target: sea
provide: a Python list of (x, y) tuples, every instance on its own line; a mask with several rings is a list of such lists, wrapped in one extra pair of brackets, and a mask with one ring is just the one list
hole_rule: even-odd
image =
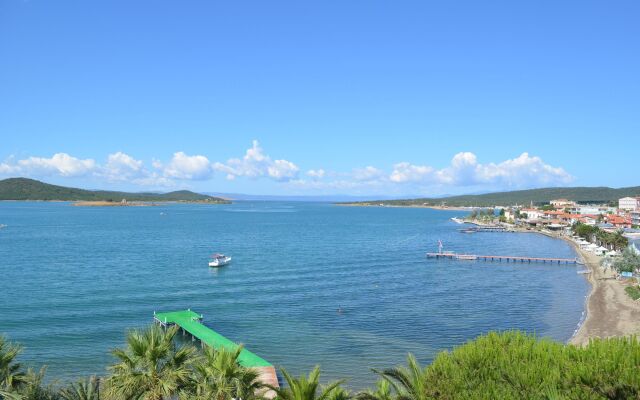
[[(524, 264), (505, 262), (458, 261), (427, 259), (424, 253), (437, 250), (439, 239), (446, 250), (466, 253), (574, 258), (577, 254), (567, 242), (532, 233), (462, 233), (450, 217), (464, 216), (467, 212), (409, 208), (339, 206), (327, 203), (283, 202), (238, 202), (228, 205), (175, 204), (143, 207), (78, 207), (66, 202), (0, 202), (0, 245), (0, 334), (25, 346), (20, 361), (36, 369), (46, 364), (48, 379), (61, 381), (108, 373), (107, 367), (116, 361), (110, 351), (125, 344), (126, 331), (152, 325), (154, 312), (190, 309), (202, 314), (206, 325), (294, 375), (307, 373), (316, 365), (321, 365), (323, 381), (346, 378), (348, 388), (359, 389), (373, 384), (377, 378), (371, 369), (389, 368), (403, 363), (410, 352), (423, 364), (429, 363), (440, 351), (449, 350), (487, 332), (518, 329), (565, 343), (584, 319), (585, 300), (590, 287), (577, 265)], [(230, 265), (217, 269), (207, 267), (208, 257), (218, 251), (233, 257)]]

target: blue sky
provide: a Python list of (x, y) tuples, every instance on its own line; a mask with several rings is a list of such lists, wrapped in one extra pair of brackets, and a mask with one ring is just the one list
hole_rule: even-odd
[(169, 190), (180, 188), (208, 191), (265, 194), (359, 194), (426, 195), (565, 185), (638, 186), (638, 157), (640, 146), (640, 3), (636, 1), (428, 2), (422, 1), (224, 2), (0, 0), (0, 177), (28, 176), (63, 185), (134, 190)]

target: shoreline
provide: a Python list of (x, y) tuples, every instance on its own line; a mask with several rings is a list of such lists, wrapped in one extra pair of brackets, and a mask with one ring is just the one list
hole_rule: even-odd
[(428, 209), (456, 211), (469, 211), (475, 209), (481, 208), (482, 207), (460, 206), (449, 206), (427, 205), (391, 205), (387, 204), (379, 205), (381, 204), (362, 203), (364, 204), (356, 203), (332, 203), (337, 206), (354, 207), (367, 207), (390, 208), (417, 208)]
[(591, 339), (598, 338), (623, 337), (633, 335), (640, 335), (640, 301), (635, 301), (628, 296), (624, 289), (629, 285), (624, 282), (616, 279), (614, 271), (610, 269), (605, 271), (600, 265), (601, 257), (582, 249), (574, 242), (565, 236), (551, 234), (535, 230), (514, 230), (514, 232), (531, 233), (538, 233), (549, 237), (563, 240), (571, 245), (582, 260), (585, 267), (591, 272), (585, 276), (591, 287), (585, 299), (584, 314), (579, 324), (571, 337), (567, 341), (568, 345), (585, 346)]
[(630, 298), (624, 289), (630, 284), (616, 279), (612, 269), (606, 270), (600, 267), (600, 257), (581, 249), (574, 243), (566, 240), (572, 244), (591, 272), (587, 278), (592, 287), (586, 299), (586, 316), (568, 343), (580, 346), (588, 344), (590, 339), (628, 336), (640, 334), (640, 303)]

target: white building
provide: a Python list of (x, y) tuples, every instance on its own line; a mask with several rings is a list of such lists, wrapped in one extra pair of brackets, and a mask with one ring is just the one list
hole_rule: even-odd
[(603, 214), (607, 211), (599, 207), (595, 206), (581, 206), (577, 208), (577, 213), (580, 214), (587, 214), (594, 215)]
[(537, 209), (524, 209), (520, 210), (521, 215), (523, 213), (527, 215), (527, 221), (537, 220), (542, 218), (544, 216), (544, 212)]
[(619, 203), (618, 208), (622, 210), (630, 211), (639, 210), (640, 208), (640, 198), (638, 197), (627, 197), (619, 199)]

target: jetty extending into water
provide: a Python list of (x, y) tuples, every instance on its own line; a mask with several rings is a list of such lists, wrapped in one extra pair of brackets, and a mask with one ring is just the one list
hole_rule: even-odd
[(472, 261), (476, 260), (483, 261), (499, 261), (529, 263), (546, 263), (569, 264), (577, 264), (579, 263), (577, 258), (557, 258), (537, 257), (515, 256), (493, 255), (486, 255), (464, 254), (449, 252), (426, 252), (427, 258), (444, 258), (448, 259)]
[[(154, 321), (163, 326), (177, 325), (185, 332), (190, 334), (194, 339), (198, 339), (203, 345), (207, 345), (217, 349), (224, 348), (233, 352), (240, 346), (201, 323), (203, 316), (189, 309), (187, 310), (168, 312), (154, 312)], [(238, 363), (245, 367), (257, 370), (260, 374), (260, 381), (274, 387), (279, 387), (278, 379), (275, 368), (272, 364), (248, 350), (243, 348), (238, 358)], [(272, 391), (268, 391), (264, 397), (273, 398), (276, 394)]]
[(505, 227), (503, 226), (475, 226), (477, 227), (472, 227), (460, 229), (458, 231), (466, 233), (485, 232), (506, 232), (510, 231)]

